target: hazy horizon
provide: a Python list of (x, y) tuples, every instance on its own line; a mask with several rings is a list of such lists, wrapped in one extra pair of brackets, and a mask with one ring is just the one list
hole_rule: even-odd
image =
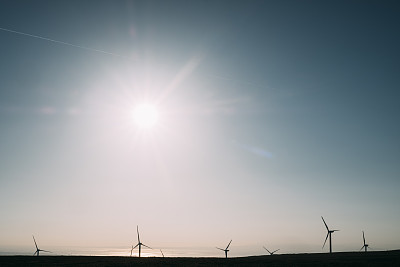
[(33, 234), (41, 249), (52, 251), (53, 247), (126, 248), (127, 254), (137, 242), (136, 226), (139, 225), (142, 243), (155, 248), (205, 248), (206, 253), (223, 256), (215, 247), (225, 247), (232, 238), (230, 256), (259, 255), (264, 253), (263, 247), (281, 250), (277, 253), (329, 252), (329, 243), (322, 249), (327, 232), (321, 219), (322, 215), (331, 229), (340, 229), (332, 235), (333, 251), (358, 251), (362, 245), (362, 230), (372, 250), (400, 249), (400, 199), (399, 84), (400, 37), (398, 33), (400, 4), (393, 1), (172, 1), (1, 1), (0, 15), (0, 254), (13, 250), (34, 252)]

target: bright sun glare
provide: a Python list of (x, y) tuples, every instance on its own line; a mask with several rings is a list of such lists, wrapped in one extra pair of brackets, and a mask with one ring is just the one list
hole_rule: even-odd
[(134, 110), (133, 114), (134, 120), (136, 124), (139, 128), (145, 129), (149, 129), (154, 127), (157, 123), (159, 118), (159, 114), (157, 109), (154, 105), (148, 104), (139, 104)]

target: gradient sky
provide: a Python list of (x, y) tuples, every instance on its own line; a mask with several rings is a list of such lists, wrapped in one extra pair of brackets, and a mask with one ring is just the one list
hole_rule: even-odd
[[(362, 247), (362, 229), (371, 247), (379, 250), (400, 249), (400, 142), (399, 105), (400, 85), (400, 8), (397, 1), (39, 1), (12, 1), (0, 3), (0, 182), (0, 251), (34, 251), (31, 234), (35, 235), (42, 248), (49, 250), (57, 246), (107, 247), (130, 246), (136, 243), (136, 224), (140, 227), (144, 244), (157, 248), (190, 247), (210, 247), (210, 255), (223, 255), (214, 246), (224, 247), (232, 239), (230, 256), (264, 254), (263, 245), (284, 253), (320, 252), (326, 233), (321, 214), (332, 228), (342, 230), (333, 235), (334, 251), (356, 251)], [(131, 114), (135, 106), (145, 102), (157, 105), (160, 113), (159, 125), (146, 132), (137, 129)], [(3, 29), (25, 33), (66, 43), (60, 43), (7, 31)]]

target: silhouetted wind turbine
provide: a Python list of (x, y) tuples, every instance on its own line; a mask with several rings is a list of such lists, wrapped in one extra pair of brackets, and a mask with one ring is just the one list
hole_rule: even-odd
[(147, 246), (142, 243), (141, 243), (138, 229), (138, 225), (137, 228), (138, 242), (137, 244), (134, 248), (133, 246), (133, 249), (137, 247), (139, 247), (139, 257), (141, 257), (141, 248), (142, 246), (146, 247), (150, 249), (153, 249)]
[(130, 257), (132, 257), (132, 253), (134, 248), (132, 244), (132, 247), (130, 253)]
[(33, 255), (39, 256), (39, 253), (40, 251), (52, 253), (49, 251), (39, 249), (35, 240), (34, 235), (33, 238), (36, 248), (36, 252), (32, 255), (35, 256)]
[(324, 248), (325, 245), (328, 238), (329, 236), (330, 252), (331, 254), (332, 252), (332, 241), (331, 234), (336, 231), (340, 231), (338, 230), (330, 230), (327, 225), (323, 217), (321, 216), (322, 219), (325, 225), (328, 232), (322, 248)]
[(232, 241), (233, 240), (231, 240), (226, 248), (227, 249), (223, 249), (216, 247), (216, 248), (225, 252), (225, 255), (227, 259), (227, 254), (229, 250), (228, 249)]
[(265, 247), (264, 246), (262, 247), (270, 253), (270, 255), (272, 255), (276, 252), (280, 250), (281, 249), (274, 250), (276, 251), (271, 252)]
[(160, 250), (160, 251), (162, 255), (163, 258), (164, 256), (164, 255), (161, 249)]
[(363, 233), (363, 246), (360, 250), (360, 251), (364, 248), (365, 248), (365, 252), (367, 252), (367, 247), (368, 249), (369, 245), (365, 243), (365, 240), (364, 231), (362, 231)]

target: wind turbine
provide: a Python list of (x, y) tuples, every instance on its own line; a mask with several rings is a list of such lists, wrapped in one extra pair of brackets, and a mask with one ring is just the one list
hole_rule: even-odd
[(37, 255), (35, 256), (39, 256), (39, 253), (40, 251), (52, 253), (49, 251), (39, 249), (35, 240), (34, 235), (33, 238), (36, 248), (36, 252), (32, 255), (34, 256)]
[(132, 247), (130, 253), (130, 257), (132, 257), (132, 253), (134, 248), (132, 244)]
[(323, 217), (321, 216), (322, 219), (326, 227), (327, 231), (328, 232), (322, 248), (324, 248), (325, 245), (328, 238), (329, 235), (330, 254), (331, 252), (332, 254), (332, 241), (331, 234), (336, 231), (340, 231), (338, 230), (330, 230), (327, 225)]
[(363, 246), (360, 250), (360, 251), (364, 248), (365, 248), (365, 252), (367, 252), (367, 247), (368, 249), (369, 245), (365, 243), (365, 240), (364, 231), (362, 231), (363, 233)]
[(139, 257), (141, 257), (141, 248), (142, 246), (146, 247), (150, 249), (153, 249), (147, 246), (142, 243), (141, 243), (138, 229), (138, 225), (137, 228), (138, 242), (137, 244), (132, 250), (137, 247), (139, 247)]
[(270, 253), (270, 255), (272, 255), (276, 252), (280, 250), (281, 249), (274, 250), (276, 251), (271, 252), (265, 247), (264, 246), (262, 247)]
[(161, 249), (160, 250), (160, 251), (162, 255), (163, 258), (164, 256), (164, 255)]
[(233, 240), (231, 240), (226, 248), (227, 249), (223, 249), (216, 247), (216, 248), (225, 252), (225, 255), (227, 259), (227, 254), (229, 250), (228, 249), (232, 241)]

